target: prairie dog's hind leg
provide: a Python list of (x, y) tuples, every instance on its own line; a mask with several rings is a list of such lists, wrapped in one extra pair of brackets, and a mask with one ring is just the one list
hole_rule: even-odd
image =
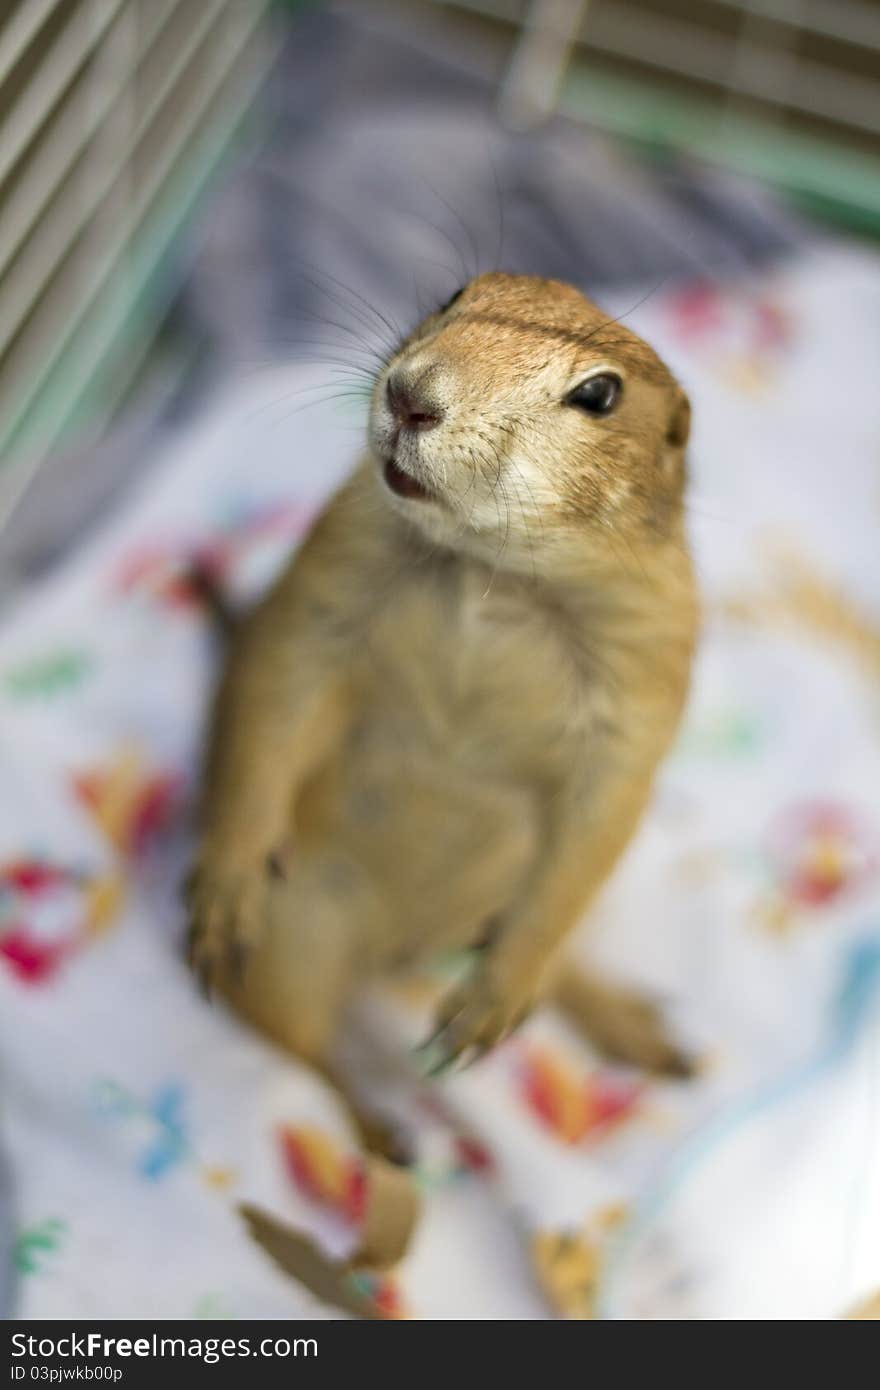
[(366, 1205), (355, 1262), (380, 1267), (391, 1265), (404, 1256), (419, 1213), (420, 1200), (412, 1177), (374, 1149), (375, 1128), (346, 1089), (331, 1060), (340, 1020), (361, 962), (361, 943), (368, 939), (379, 904), (356, 868), (337, 857), (299, 852), (285, 879), (273, 879), (267, 895), (267, 922), (240, 976), (227, 969), (219, 981), (222, 992), (235, 1010), (268, 1038), (320, 1072), (342, 1099), (368, 1153)]
[(606, 1056), (656, 1074), (685, 1078), (691, 1076), (696, 1068), (694, 1062), (670, 1036), (660, 1010), (654, 1002), (637, 991), (606, 980), (601, 976), (566, 960), (555, 977), (549, 995), (589, 1043)]

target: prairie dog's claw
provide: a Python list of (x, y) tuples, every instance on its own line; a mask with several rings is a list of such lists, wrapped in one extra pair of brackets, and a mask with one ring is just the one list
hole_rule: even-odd
[(437, 1029), (419, 1049), (428, 1059), (427, 1076), (438, 1076), (460, 1060), (465, 1068), (473, 1065), (517, 1028), (528, 1010), (518, 1002), (514, 1004), (494, 991), (491, 977), (479, 970), (474, 977), (455, 990), (442, 1009)]
[(190, 912), (190, 925), (188, 939), (188, 959), (204, 994), (208, 997), (215, 985), (224, 978), (234, 984), (241, 983), (249, 954), (260, 936), (265, 918), (266, 873), (261, 869), (216, 870), (204, 865), (195, 870), (186, 889)]
[(428, 1079), (438, 1078), (451, 1069), (457, 1059), (454, 1041), (449, 1034), (448, 1025), (443, 1025), (434, 1032), (417, 1050), (425, 1061), (424, 1074)]

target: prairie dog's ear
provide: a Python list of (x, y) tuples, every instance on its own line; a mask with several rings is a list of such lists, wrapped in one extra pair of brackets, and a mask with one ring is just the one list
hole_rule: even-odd
[(675, 387), (673, 405), (667, 430), (666, 441), (669, 446), (680, 449), (685, 447), (689, 439), (691, 420), (691, 408), (689, 398), (681, 387)]
[(675, 493), (679, 493), (684, 486), (686, 474), (685, 451), (690, 432), (691, 412), (689, 399), (683, 389), (676, 385), (673, 390), (672, 401), (664, 438), (659, 450), (659, 464), (661, 472), (667, 484)]

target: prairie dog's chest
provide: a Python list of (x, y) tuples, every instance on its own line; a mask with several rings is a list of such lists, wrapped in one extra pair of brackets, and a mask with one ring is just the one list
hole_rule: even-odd
[(540, 773), (550, 761), (568, 756), (571, 744), (581, 744), (595, 711), (597, 692), (568, 630), (522, 588), (495, 582), (480, 572), (422, 576), (402, 586), (400, 592), (377, 612), (366, 636), (362, 658), (364, 692), (373, 729), (387, 730), (404, 743), (419, 743), (466, 764), (514, 775)]

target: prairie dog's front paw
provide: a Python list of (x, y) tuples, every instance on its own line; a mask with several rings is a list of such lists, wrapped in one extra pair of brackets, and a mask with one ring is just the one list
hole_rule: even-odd
[(429, 1075), (439, 1074), (470, 1051), (474, 1054), (467, 1060), (476, 1060), (515, 1030), (529, 1012), (533, 1000), (508, 987), (504, 987), (488, 968), (482, 967), (451, 993), (441, 1005), (437, 1029), (425, 1045), (428, 1055)]
[(207, 992), (224, 975), (240, 976), (249, 952), (258, 940), (265, 924), (268, 871), (262, 863), (234, 865), (220, 862), (212, 856), (203, 856), (197, 863), (186, 888), (190, 917), (188, 953), (191, 966)]

